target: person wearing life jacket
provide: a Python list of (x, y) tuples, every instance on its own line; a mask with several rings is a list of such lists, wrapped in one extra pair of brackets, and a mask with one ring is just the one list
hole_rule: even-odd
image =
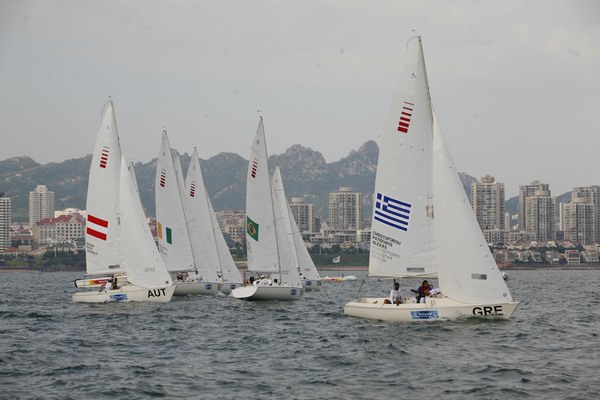
[(417, 289), (416, 302), (419, 303), (423, 300), (422, 302), (426, 303), (428, 298), (437, 294), (440, 293), (440, 289), (435, 289), (431, 286), (427, 280), (424, 280), (421, 286)]

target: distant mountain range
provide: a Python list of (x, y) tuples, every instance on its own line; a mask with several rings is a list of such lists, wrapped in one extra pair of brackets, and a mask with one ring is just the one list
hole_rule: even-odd
[[(281, 154), (271, 156), (269, 160), (272, 169), (278, 164), (281, 170), (288, 200), (292, 197), (304, 197), (306, 202), (315, 203), (315, 213), (327, 218), (328, 214), (328, 194), (344, 186), (348, 186), (364, 194), (365, 205), (363, 214), (369, 217), (372, 207), (372, 199), (379, 149), (375, 141), (367, 141), (357, 150), (351, 151), (349, 155), (335, 162), (327, 163), (321, 153), (298, 144), (294, 145)], [(69, 207), (85, 208), (88, 178), (91, 155), (58, 163), (39, 164), (29, 157), (17, 157), (0, 161), (0, 191), (12, 199), (13, 221), (28, 221), (28, 193), (40, 184), (46, 185), (48, 189), (55, 192), (57, 210)], [(206, 186), (215, 209), (245, 209), (245, 185), (248, 161), (239, 155), (232, 153), (221, 153), (206, 160), (201, 160), (201, 166)], [(135, 169), (142, 201), (148, 216), (155, 216), (154, 184), (157, 159), (154, 159), (147, 163), (136, 163)], [(477, 179), (461, 172), (460, 177), (466, 192), (470, 195), (470, 185)], [(183, 171), (187, 171), (190, 159), (188, 153), (181, 156)], [(515, 214), (517, 209), (509, 211), (508, 206), (515, 200), (511, 199), (507, 201), (507, 211)]]

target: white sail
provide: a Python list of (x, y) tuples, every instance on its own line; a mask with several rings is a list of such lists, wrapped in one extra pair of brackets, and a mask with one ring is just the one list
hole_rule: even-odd
[(276, 167), (272, 178), (272, 187), (276, 195), (277, 205), (282, 213), (283, 223), (284, 227), (295, 267), (307, 280), (316, 281), (320, 281), (320, 276), (307, 250), (296, 222), (289, 207), (285, 193), (281, 173), (279, 167)]
[(134, 164), (135, 163), (132, 162), (128, 163), (128, 168), (133, 184), (135, 190), (138, 194), (139, 196), (139, 189), (137, 179), (136, 177)]
[(271, 189), (273, 194), (274, 210), (276, 230), (277, 235), (281, 267), (281, 281), (295, 287), (301, 287), (302, 285), (299, 274), (300, 267), (297, 248), (293, 236), (290, 217), (290, 213), (286, 198), (280, 171), (279, 167), (276, 167), (272, 179)]
[(119, 225), (119, 185), (122, 154), (118, 134), (113, 104), (110, 100), (105, 106), (101, 125), (96, 140), (90, 171), (87, 196), (86, 247), (86, 270), (88, 274), (123, 273), (124, 269), (120, 266)]
[(439, 285), (447, 297), (467, 303), (487, 303), (513, 301), (505, 282), (500, 273), (477, 222), (446, 144), (441, 133), (437, 120), (434, 115), (433, 131), (434, 135), (433, 148), (433, 175), (435, 191), (434, 204), (436, 227), (436, 251), (438, 258), (438, 271)]
[(127, 270), (127, 280), (136, 285), (147, 288), (155, 288), (172, 284), (171, 279), (164, 265), (154, 241), (140, 202), (139, 197), (128, 170), (124, 157), (121, 161), (120, 174), (120, 238), (120, 255), (121, 265)]
[(188, 233), (195, 265), (196, 269), (205, 282), (217, 282), (219, 266), (216, 260), (210, 256), (210, 244), (206, 243), (207, 238), (204, 234), (206, 229), (203, 221), (199, 220), (194, 213), (187, 197), (179, 153), (175, 152), (173, 156), (173, 162), (175, 173), (178, 179), (179, 196), (182, 204)]
[(184, 207), (180, 193), (178, 178), (176, 174), (167, 133), (163, 131), (161, 147), (158, 159), (155, 183), (156, 210), (158, 243), (158, 247), (168, 271), (172, 272), (181, 271), (192, 271), (196, 268), (185, 215)]
[(431, 159), (432, 137), (432, 119), (428, 86), (420, 38), (412, 38), (407, 45), (407, 60), (393, 94), (390, 110), (383, 132), (379, 139), (379, 157), (375, 187), (369, 267), (369, 274), (373, 276), (423, 276), (435, 273), (435, 257), (432, 244), (434, 236), (432, 208), (432, 176)]
[(205, 187), (196, 148), (194, 151), (188, 169), (185, 181), (185, 186), (186, 190), (185, 194), (192, 213), (200, 229), (202, 240), (205, 245), (208, 258), (211, 264), (216, 266), (218, 272), (222, 274), (223, 280), (226, 282), (241, 283), (243, 279), (241, 274), (237, 268), (225, 241), (207, 192)]
[(248, 269), (253, 272), (280, 273), (280, 263), (275, 224), (274, 206), (271, 190), (271, 179), (269, 169), (263, 122), (261, 117), (252, 146), (247, 177), (246, 200), (246, 212), (247, 216), (246, 227), (246, 241), (247, 247)]

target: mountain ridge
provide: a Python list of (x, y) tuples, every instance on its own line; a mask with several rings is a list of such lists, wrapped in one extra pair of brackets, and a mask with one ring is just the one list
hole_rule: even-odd
[[(304, 197), (306, 202), (315, 204), (315, 213), (326, 218), (328, 214), (328, 194), (342, 187), (348, 186), (363, 194), (364, 204), (363, 215), (370, 216), (379, 148), (375, 141), (369, 140), (357, 149), (336, 161), (328, 163), (319, 151), (297, 144), (290, 147), (282, 153), (271, 155), (269, 161), (272, 171), (278, 164), (281, 170), (287, 197)], [(27, 156), (15, 157), (0, 161), (0, 191), (12, 199), (13, 221), (28, 221), (28, 193), (38, 185), (45, 185), (55, 193), (56, 210), (71, 207), (85, 209), (89, 168), (92, 156), (89, 154), (84, 157), (57, 162), (41, 164)], [(235, 153), (223, 152), (201, 161), (201, 167), (206, 187), (215, 210), (232, 209), (245, 209), (245, 186), (248, 160)], [(145, 163), (140, 162), (134, 163), (141, 199), (147, 215), (155, 216), (154, 185), (157, 158)], [(470, 185), (477, 179), (461, 171), (459, 176), (467, 194), (470, 195)], [(181, 156), (182, 168), (186, 173), (191, 156), (184, 152)], [(507, 202), (514, 203), (511, 198)]]

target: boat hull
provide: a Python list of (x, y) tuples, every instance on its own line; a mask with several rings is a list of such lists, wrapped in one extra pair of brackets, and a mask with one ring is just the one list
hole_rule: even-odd
[(495, 318), (508, 319), (516, 309), (519, 303), (514, 301), (484, 304), (468, 304), (456, 301), (446, 298), (433, 298), (427, 303), (409, 303), (397, 305), (391, 304), (383, 304), (385, 298), (361, 298), (345, 304), (344, 311), (346, 315), (363, 318), (397, 322), (409, 322), (440, 319), (445, 320), (451, 320), (468, 317), (491, 317)]
[(168, 286), (150, 289), (132, 285), (126, 285), (115, 290), (111, 290), (107, 292), (103, 290), (99, 291), (93, 291), (79, 292), (72, 295), (72, 302), (95, 303), (124, 302), (169, 302), (174, 294), (175, 286)]
[(313, 280), (307, 279), (302, 281), (302, 284), (305, 290), (320, 290), (323, 283), (319, 280)]
[(302, 288), (287, 286), (247, 286), (243, 287), (237, 288), (230, 292), (232, 296), (239, 299), (255, 301), (274, 300), (298, 300), (304, 295), (304, 289)]
[(199, 295), (217, 295), (221, 289), (221, 283), (207, 282), (174, 282), (175, 289), (174, 296)]
[(235, 289), (243, 286), (243, 283), (239, 282), (223, 282), (221, 288), (221, 292), (225, 294), (229, 294)]

